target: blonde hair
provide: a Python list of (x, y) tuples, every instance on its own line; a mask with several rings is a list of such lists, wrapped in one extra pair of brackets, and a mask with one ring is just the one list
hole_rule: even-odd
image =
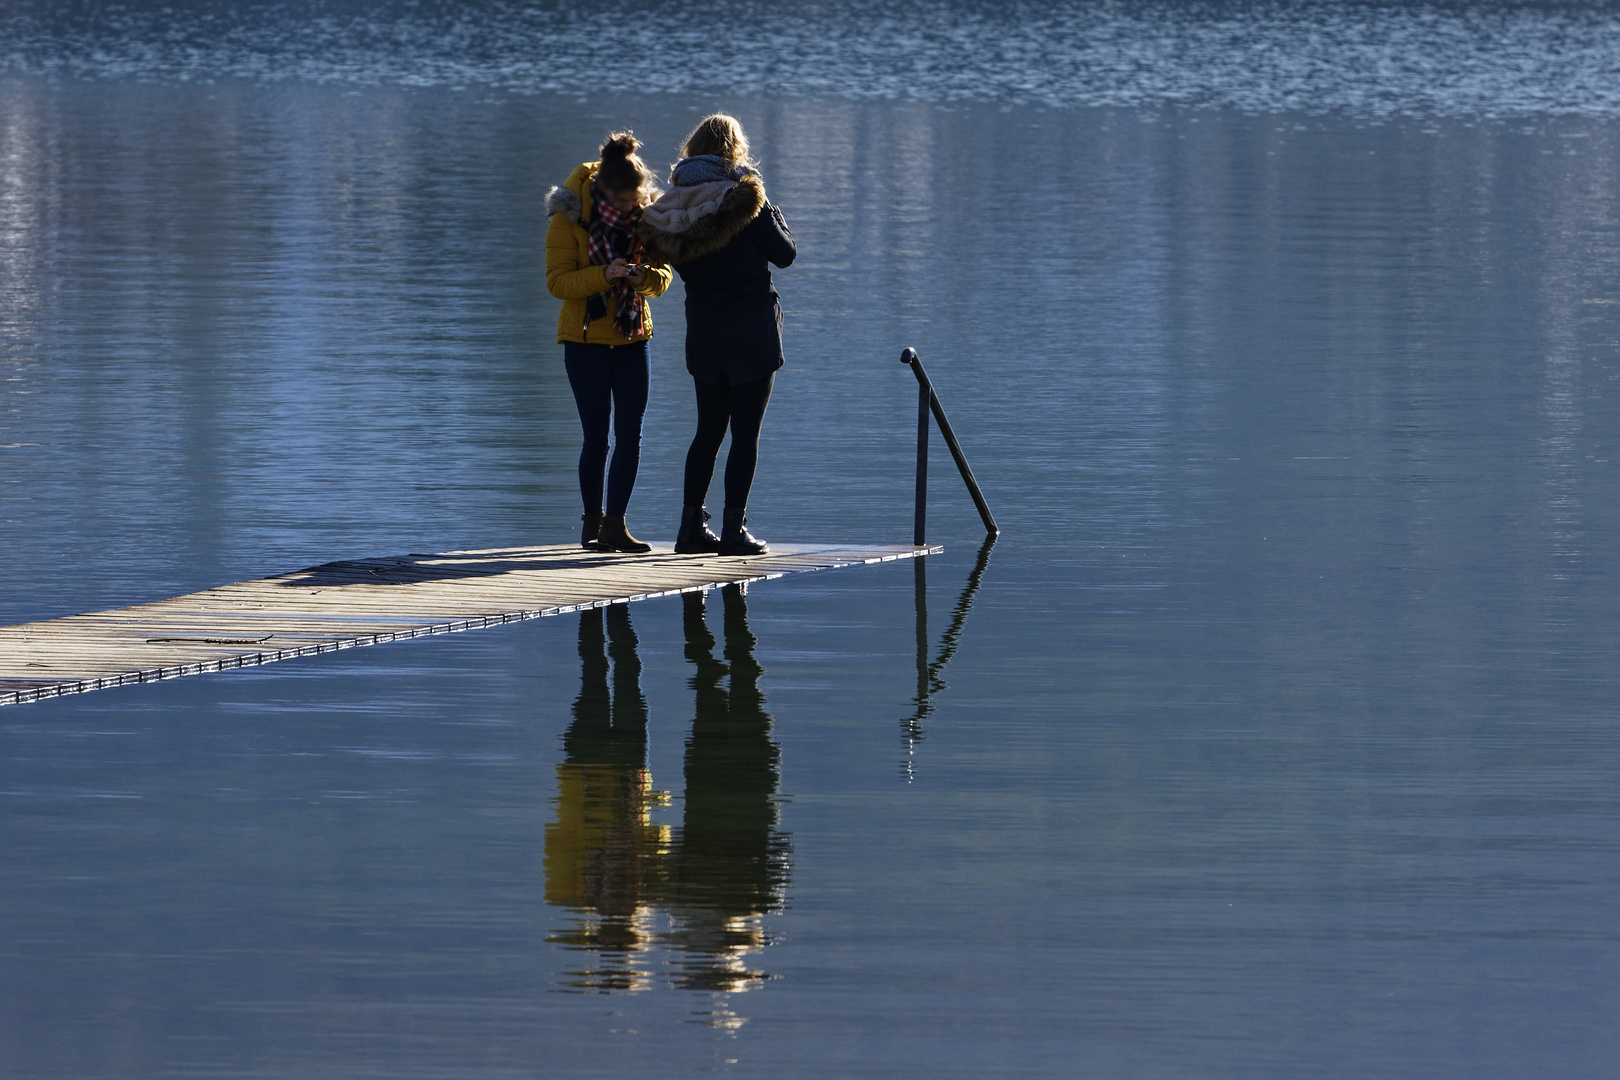
[(758, 163), (750, 156), (748, 139), (740, 122), (728, 114), (716, 113), (703, 118), (687, 136), (681, 157), (712, 155), (720, 158), (728, 164), (755, 167)]
[(600, 150), (600, 165), (595, 179), (602, 189), (615, 192), (636, 191), (639, 202), (647, 203), (658, 194), (657, 178), (636, 153), (642, 144), (630, 130), (609, 133)]

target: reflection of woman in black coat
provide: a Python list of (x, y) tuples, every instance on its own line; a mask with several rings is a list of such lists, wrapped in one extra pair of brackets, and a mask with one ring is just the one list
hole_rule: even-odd
[[(644, 210), (639, 232), (649, 260), (673, 265), (687, 287), (687, 366), (696, 386), (698, 426), (686, 460), (683, 517), (675, 548), (680, 553), (762, 554), (768, 548), (746, 531), (746, 507), (757, 462), (758, 441), (776, 370), (782, 366), (781, 313), (769, 266), (788, 267), (797, 253), (794, 241), (778, 208), (768, 203), (741, 125), (731, 116), (716, 114), (702, 120), (690, 135), (670, 178), (674, 188)], [(718, 537), (707, 528), (704, 502), (717, 455), (729, 425), (732, 441), (724, 476), (725, 498), (722, 533)]]
[(771, 737), (772, 720), (758, 685), (763, 668), (754, 656), (755, 640), (747, 621), (746, 599), (738, 584), (723, 588), (724, 661), (714, 658), (715, 638), (707, 627), (703, 593), (683, 595), (686, 658), (694, 664), (695, 715), (685, 757), (685, 805), (681, 829), (666, 861), (665, 901), (676, 922), (668, 941), (687, 956), (677, 963), (676, 985), (690, 989), (737, 990), (764, 976), (743, 966), (746, 954), (768, 944), (758, 916), (780, 910), (789, 876), (789, 838), (777, 829), (780, 751)]

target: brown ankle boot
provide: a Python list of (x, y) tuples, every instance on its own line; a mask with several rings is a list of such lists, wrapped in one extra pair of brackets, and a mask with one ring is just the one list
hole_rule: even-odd
[(651, 551), (651, 546), (636, 539), (629, 533), (624, 515), (605, 515), (603, 520), (597, 543), (598, 550), (631, 553), (645, 553)]
[(600, 533), (603, 517), (602, 510), (585, 512), (582, 516), (583, 524), (581, 538), (581, 546), (587, 549), (594, 549)]

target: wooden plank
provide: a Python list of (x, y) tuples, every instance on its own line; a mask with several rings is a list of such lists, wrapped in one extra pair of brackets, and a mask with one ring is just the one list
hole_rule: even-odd
[(775, 547), (769, 555), (750, 557), (676, 555), (666, 549), (638, 555), (587, 552), (571, 544), (341, 561), (145, 604), (0, 628), (0, 706), (118, 686), (248, 666), (383, 642), (472, 629), (731, 584), (767, 580), (794, 573), (911, 558), (939, 552), (941, 547), (796, 545)]

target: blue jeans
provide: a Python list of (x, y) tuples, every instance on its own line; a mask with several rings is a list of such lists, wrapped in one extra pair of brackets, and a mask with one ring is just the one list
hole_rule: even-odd
[[(639, 467), (642, 427), (650, 386), (650, 342), (644, 341), (621, 346), (564, 342), (565, 365), (581, 421), (584, 439), (579, 462), (579, 480), (585, 512), (604, 510), (609, 515), (624, 516)], [(603, 502), (603, 478), (608, 459), (610, 416), (615, 442), (611, 466), (607, 472), (606, 506)]]

